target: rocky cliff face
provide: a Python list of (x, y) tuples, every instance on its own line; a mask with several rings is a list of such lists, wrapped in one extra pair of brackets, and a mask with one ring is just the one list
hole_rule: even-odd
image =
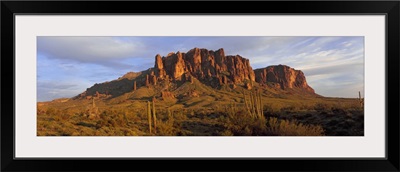
[(306, 79), (303, 72), (299, 70), (296, 70), (285, 65), (279, 65), (275, 66), (270, 66), (265, 68), (259, 69), (254, 70), (255, 74), (255, 78), (256, 82), (263, 84), (272, 83), (277, 83), (281, 89), (294, 88), (300, 88), (308, 92), (310, 92), (315, 93), (313, 89), (307, 84)]
[[(99, 84), (96, 84), (78, 96), (82, 98), (90, 96), (101, 97), (115, 97), (131, 91), (135, 91), (141, 87), (151, 87), (156, 86), (165, 87), (162, 89), (167, 89), (172, 82), (181, 83), (180, 81), (187, 81), (193, 83), (195, 78), (201, 82), (214, 88), (226, 84), (231, 85), (233, 89), (238, 86), (242, 86), (249, 90), (253, 88), (253, 81), (265, 86), (266, 85), (281, 89), (299, 88), (309, 93), (315, 93), (313, 89), (307, 84), (306, 79), (302, 71), (294, 69), (284, 65), (270, 66), (265, 68), (253, 70), (250, 64), (249, 60), (239, 55), (225, 55), (223, 48), (215, 51), (204, 49), (194, 48), (185, 53), (180, 52), (170, 53), (163, 57), (158, 54), (155, 57), (155, 62), (154, 67), (137, 73), (133, 72), (129, 72), (116, 80)], [(166, 93), (163, 97), (168, 97)]]
[(211, 51), (204, 49), (195, 48), (185, 53), (178, 52), (176, 53), (169, 53), (167, 56), (163, 57), (156, 55), (154, 68), (157, 78), (166, 78), (167, 76), (175, 80), (183, 80), (187, 75), (195, 77), (202, 81), (216, 81), (221, 84), (232, 83), (240, 83), (246, 80), (251, 81), (255, 81), (254, 71), (250, 65), (249, 60), (238, 55), (234, 56), (225, 56), (224, 50), (220, 49), (216, 51)]

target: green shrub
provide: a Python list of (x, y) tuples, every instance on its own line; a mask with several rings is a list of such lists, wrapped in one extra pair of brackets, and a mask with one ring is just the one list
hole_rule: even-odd
[(225, 128), (227, 128), (233, 135), (240, 136), (264, 135), (265, 135), (266, 127), (266, 123), (265, 118), (261, 117), (262, 118), (255, 117), (257, 116), (250, 117), (248, 114), (247, 109), (233, 106), (227, 109), (231, 109), (232, 110), (227, 110), (227, 115), (226, 113), (227, 118), (220, 118), (220, 120), (225, 120), (225, 122), (223, 122)]

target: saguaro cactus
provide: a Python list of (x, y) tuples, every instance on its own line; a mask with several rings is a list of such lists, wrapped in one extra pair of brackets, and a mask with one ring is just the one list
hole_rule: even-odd
[(250, 116), (252, 116), (252, 114), (249, 101), (247, 99), (247, 95), (246, 97), (245, 91), (243, 91), (243, 95), (246, 108), (247, 111)]
[(155, 103), (155, 99), (154, 96), (152, 102), (153, 100), (153, 105), (152, 103), (153, 107), (153, 114), (154, 128), (154, 132), (157, 133), (157, 119), (156, 114)]
[(167, 109), (168, 113), (168, 120), (172, 119), (173, 118), (170, 108)]
[(262, 96), (260, 91), (250, 92), (249, 99), (247, 99), (247, 96), (243, 90), (243, 95), (246, 108), (248, 113), (250, 117), (257, 118), (263, 118), (263, 109)]
[(92, 104), (91, 108), (89, 104), (88, 108), (86, 112), (87, 112), (87, 117), (91, 119), (97, 118), (99, 114), (98, 112), (99, 112), (98, 106), (97, 108), (95, 102), (95, 97), (92, 97)]
[(360, 107), (363, 108), (364, 104), (364, 98), (361, 97), (361, 94), (359, 90), (359, 96), (358, 100), (360, 104)]
[(135, 92), (137, 88), (136, 84), (136, 81), (134, 81), (133, 91), (134, 90)]
[(150, 135), (152, 132), (152, 127), (151, 122), (152, 124), (151, 113), (150, 103), (151, 102), (147, 101), (148, 106), (147, 107), (148, 121), (149, 125), (149, 129)]
[(94, 97), (92, 97), (92, 107), (95, 108), (96, 107)]

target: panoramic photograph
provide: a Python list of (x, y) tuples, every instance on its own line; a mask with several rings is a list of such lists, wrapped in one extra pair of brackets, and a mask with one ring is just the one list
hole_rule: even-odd
[(256, 137), (277, 136), (364, 136), (364, 37), (360, 36), (37, 36), (37, 136), (252, 136)]

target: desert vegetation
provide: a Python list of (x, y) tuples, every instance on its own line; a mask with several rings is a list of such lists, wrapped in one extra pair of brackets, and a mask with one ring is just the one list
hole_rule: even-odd
[(292, 96), (279, 98), (269, 97), (267, 93), (260, 90), (255, 91), (243, 89), (242, 91), (233, 92), (237, 96), (231, 96), (232, 91), (219, 90), (209, 96), (195, 97), (180, 102), (176, 100), (165, 101), (160, 97), (149, 96), (135, 100), (130, 99), (120, 102), (106, 101), (84, 100), (71, 100), (64, 102), (51, 102), (43, 104), (39, 103), (38, 108), (37, 136), (44, 136), (325, 136), (363, 136), (364, 122), (363, 109), (358, 99), (322, 98), (316, 98), (296, 99)]

